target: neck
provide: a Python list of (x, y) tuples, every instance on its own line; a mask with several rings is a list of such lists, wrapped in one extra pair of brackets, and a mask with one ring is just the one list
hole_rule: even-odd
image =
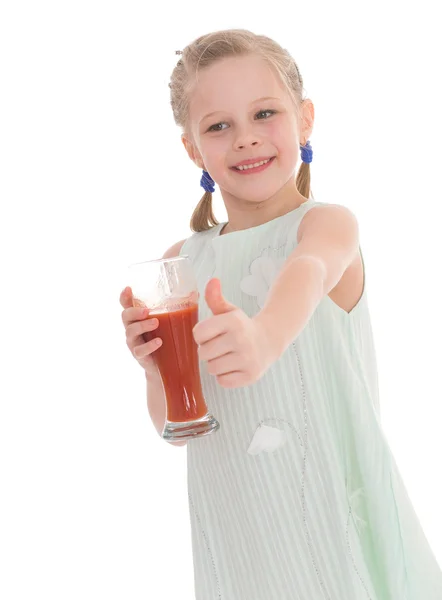
[(295, 185), (294, 180), (290, 180), (285, 186), (274, 195), (259, 202), (253, 202), (237, 198), (222, 190), (221, 191), (228, 216), (228, 224), (222, 228), (221, 235), (232, 232), (246, 229), (263, 224), (296, 209), (308, 199), (300, 194)]

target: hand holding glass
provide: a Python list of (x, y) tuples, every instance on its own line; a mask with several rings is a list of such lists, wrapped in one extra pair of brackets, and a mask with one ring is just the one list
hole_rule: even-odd
[(212, 433), (219, 429), (219, 423), (209, 412), (202, 392), (197, 345), (193, 336), (193, 329), (198, 321), (198, 292), (196, 280), (189, 257), (181, 256), (168, 259), (161, 259), (134, 264), (129, 267), (130, 285), (133, 291), (133, 305), (149, 309), (149, 317), (155, 317), (159, 322), (159, 327), (154, 331), (142, 334), (146, 342), (156, 337), (161, 338), (163, 343), (152, 355), (162, 380), (166, 401), (166, 420), (162, 435), (165, 440), (172, 441), (185, 440)]

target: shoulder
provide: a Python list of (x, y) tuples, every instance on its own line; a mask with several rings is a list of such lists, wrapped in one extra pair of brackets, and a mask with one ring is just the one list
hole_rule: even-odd
[(346, 206), (338, 204), (316, 203), (306, 212), (301, 221), (298, 230), (298, 242), (307, 230), (315, 230), (323, 227), (327, 229), (336, 227), (356, 231), (358, 230), (358, 223), (355, 214)]
[(180, 252), (182, 247), (187, 240), (188, 239), (184, 239), (174, 244), (165, 251), (167, 252), (164, 253), (162, 258), (172, 258), (179, 255)]
[(177, 256), (182, 252), (191, 256), (196, 256), (203, 252), (208, 241), (210, 241), (217, 232), (219, 228), (217, 225), (207, 230), (204, 230), (200, 232), (195, 232), (189, 237), (176, 243), (167, 250), (163, 257), (164, 258), (170, 258), (174, 256)]

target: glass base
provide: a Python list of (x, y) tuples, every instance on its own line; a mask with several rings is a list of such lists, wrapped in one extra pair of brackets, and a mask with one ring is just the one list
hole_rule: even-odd
[(216, 432), (220, 426), (219, 422), (211, 415), (208, 412), (205, 416), (197, 420), (182, 422), (171, 422), (166, 420), (165, 426), (162, 433), (162, 438), (169, 441), (187, 440), (206, 435)]

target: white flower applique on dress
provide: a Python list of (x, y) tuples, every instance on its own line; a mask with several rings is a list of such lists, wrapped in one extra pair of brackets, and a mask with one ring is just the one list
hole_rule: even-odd
[(249, 454), (254, 455), (258, 454), (264, 451), (269, 453), (274, 451), (285, 443), (286, 439), (286, 432), (281, 429), (261, 424), (256, 431), (252, 439), (249, 447), (247, 451)]
[(250, 270), (251, 274), (242, 279), (240, 286), (241, 290), (248, 295), (256, 297), (259, 308), (263, 308), (266, 298), (270, 288), (280, 271), (285, 261), (284, 257), (275, 258), (266, 256), (262, 256), (255, 259), (250, 266)]

